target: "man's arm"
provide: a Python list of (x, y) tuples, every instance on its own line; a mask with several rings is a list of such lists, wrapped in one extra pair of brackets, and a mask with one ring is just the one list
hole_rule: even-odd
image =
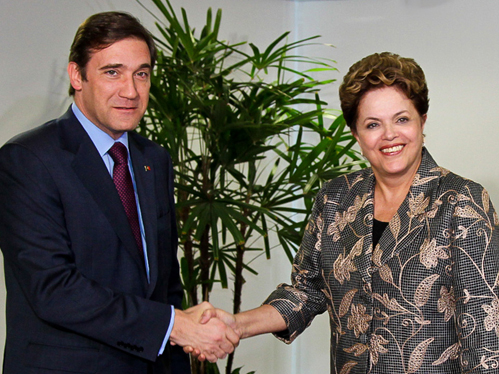
[[(67, 159), (59, 159), (49, 166), (32, 152), (21, 145), (9, 144), (0, 150), (0, 205), (2, 209), (0, 220), (0, 246), (4, 254), (6, 268), (12, 282), (16, 282), (23, 291), (18, 295), (9, 295), (10, 300), (16, 300), (34, 313), (37, 318), (53, 326), (85, 336), (155, 362), (171, 318), (171, 305), (141, 297), (130, 292), (121, 292), (110, 285), (106, 286), (88, 277), (78, 268), (76, 257), (81, 262), (81, 256), (92, 256), (96, 246), (114, 245), (115, 239), (109, 241), (103, 237), (112, 229), (102, 229), (93, 222), (81, 221), (78, 225), (71, 219), (82, 214), (74, 209), (74, 205), (81, 205), (88, 215), (90, 198), (77, 195), (67, 197), (72, 194), (63, 188), (77, 176), (65, 172)], [(193, 340), (191, 344), (199, 344), (196, 334), (197, 326), (190, 324), (190, 330), (181, 330), (185, 335), (181, 343)], [(83, 229), (77, 226), (87, 226), (93, 229), (92, 236), (83, 237)], [(95, 259), (95, 266), (102, 266), (102, 255)], [(183, 325), (180, 321), (173, 336), (178, 336), (177, 329)], [(203, 351), (216, 350), (211, 347), (202, 347)], [(69, 232), (69, 224), (76, 228)], [(88, 251), (81, 249), (89, 245)], [(53, 173), (62, 173), (62, 177)]]
[[(95, 248), (89, 248), (87, 254), (80, 250), (84, 246), (94, 247), (97, 238), (101, 238), (98, 232), (91, 232), (96, 237), (78, 238), (82, 230), (69, 231), (71, 226), (75, 226), (75, 209), (65, 209), (69, 205), (77, 206), (89, 200), (77, 195), (73, 196), (74, 203), (67, 198), (68, 192), (60, 180), (52, 175), (54, 165), (59, 167), (62, 175), (70, 177), (65, 171), (65, 159), (57, 160), (49, 166), (23, 145), (7, 144), (0, 152), (0, 205), (2, 209), (0, 220), (0, 246), (3, 252), (7, 271), (22, 290), (22, 294), (10, 296), (32, 310), (39, 319), (50, 324), (96, 340), (122, 350), (154, 361), (170, 319), (171, 306), (146, 299), (130, 293), (123, 293), (92, 280), (81, 272), (77, 265), (77, 258), (81, 261), (84, 256), (91, 256)], [(79, 225), (88, 225), (83, 219)]]

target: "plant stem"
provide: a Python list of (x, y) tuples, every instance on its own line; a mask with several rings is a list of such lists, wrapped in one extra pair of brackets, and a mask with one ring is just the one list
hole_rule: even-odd
[(210, 270), (211, 264), (209, 246), (209, 241), (210, 225), (206, 225), (206, 226), (203, 232), (200, 244), (200, 261), (202, 289), (202, 301), (209, 301), (210, 285), (209, 281), (210, 279)]
[[(191, 279), (194, 277), (194, 260), (193, 243), (191, 238), (191, 234), (190, 232), (185, 235), (185, 239), (183, 241), (184, 256), (186, 260), (188, 269), (188, 273), (189, 279), (184, 280), (184, 284), (188, 284), (189, 286), (187, 290), (187, 293), (190, 300), (188, 300), (188, 305), (193, 306), (198, 305), (197, 288), (197, 283), (195, 279)], [(190, 207), (186, 206), (180, 210), (180, 222), (185, 223), (189, 216), (190, 211)], [(187, 193), (183, 191), (179, 191), (179, 201), (187, 201), (189, 197)]]
[[(211, 226), (206, 224), (201, 237), (200, 246), (200, 263), (201, 273), (202, 299), (204, 301), (209, 301), (209, 295), (211, 290), (210, 277), (211, 258), (210, 257), (210, 232)], [(212, 185), (209, 176), (209, 166), (211, 161), (209, 157), (203, 156), (201, 169), (202, 175), (202, 191), (210, 202), (211, 196)]]
[[(243, 270), (244, 261), (245, 245), (240, 243), (236, 248), (237, 250), (235, 268), (234, 294), (233, 307), (233, 314), (237, 314), (241, 311), (242, 295), (242, 290), (244, 282), (244, 278), (242, 274)], [(235, 351), (228, 355), (228, 358), (226, 368), (226, 374), (231, 374), (232, 370), (233, 363)], [(240, 230), (244, 238), (245, 237), (247, 226), (246, 224), (240, 224)], [(244, 215), (247, 217), (249, 214), (248, 210), (244, 209)]]

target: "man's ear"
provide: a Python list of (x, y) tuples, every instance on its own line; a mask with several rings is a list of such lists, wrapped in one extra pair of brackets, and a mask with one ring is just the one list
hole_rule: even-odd
[(78, 65), (74, 62), (69, 62), (67, 69), (70, 82), (71, 86), (73, 87), (75, 91), (80, 91), (82, 88), (82, 84), (83, 80), (82, 78), (80, 69)]

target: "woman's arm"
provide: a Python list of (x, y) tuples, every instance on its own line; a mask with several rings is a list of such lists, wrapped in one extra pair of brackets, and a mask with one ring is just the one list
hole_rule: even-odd
[(202, 323), (204, 323), (213, 317), (219, 318), (221, 320), (235, 331), (239, 336), (242, 339), (266, 333), (271, 333), (283, 331), (287, 329), (286, 323), (280, 313), (273, 307), (269, 305), (262, 305), (260, 307), (233, 315), (220, 309), (215, 310), (216, 314), (212, 316), (213, 310), (206, 311), (203, 315), (202, 319)]
[[(269, 305), (262, 305), (260, 307), (233, 315), (221, 309), (206, 309), (201, 318), (201, 323), (205, 324), (213, 318), (219, 319), (228, 326), (242, 339), (266, 333), (271, 333), (283, 331), (287, 329), (285, 321), (279, 312), (273, 307)], [(185, 353), (190, 353), (200, 361), (204, 361), (206, 358), (204, 354), (201, 354), (200, 350), (192, 347), (184, 347)]]

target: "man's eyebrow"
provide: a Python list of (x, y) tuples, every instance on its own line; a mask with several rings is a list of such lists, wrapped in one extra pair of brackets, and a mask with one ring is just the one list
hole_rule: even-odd
[(110, 64), (100, 67), (99, 70), (103, 70), (120, 68), (124, 66), (123, 64), (118, 63), (116, 64)]
[(152, 70), (152, 68), (151, 64), (147, 63), (145, 63), (141, 65), (140, 66), (138, 70), (143, 69), (147, 69)]
[[(114, 64), (110, 64), (100, 67), (99, 70), (115, 69), (124, 67), (124, 64), (118, 63)], [(143, 63), (145, 64), (140, 65), (138, 69), (136, 70), (147, 69), (152, 70), (152, 68), (151, 64), (147, 63)]]

